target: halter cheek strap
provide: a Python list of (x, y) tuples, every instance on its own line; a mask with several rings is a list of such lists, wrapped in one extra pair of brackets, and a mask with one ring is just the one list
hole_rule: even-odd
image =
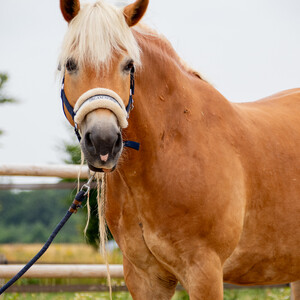
[(61, 91), (62, 106), (65, 117), (67, 118), (67, 116), (65, 112), (64, 106), (65, 106), (68, 112), (74, 121), (75, 114), (73, 108), (70, 104), (65, 94), (64, 89), (64, 83), (65, 77), (63, 77)]
[[(99, 108), (103, 108), (111, 110), (117, 118), (121, 128), (125, 128), (129, 125), (127, 120), (129, 117), (130, 112), (133, 108), (134, 83), (134, 68), (132, 68), (130, 75), (130, 93), (128, 105), (127, 104), (126, 109), (122, 100), (118, 94), (111, 90), (102, 88), (98, 88), (90, 90), (81, 95), (77, 101), (74, 108), (72, 107), (67, 98), (64, 91), (64, 77), (62, 84), (61, 95), (63, 110), (66, 117), (67, 117), (64, 108), (64, 105), (72, 118), (74, 122), (75, 133), (80, 143), (81, 137), (78, 127), (81, 123), (86, 115), (90, 112)], [(139, 150), (140, 143), (129, 141), (125, 141), (123, 146)]]

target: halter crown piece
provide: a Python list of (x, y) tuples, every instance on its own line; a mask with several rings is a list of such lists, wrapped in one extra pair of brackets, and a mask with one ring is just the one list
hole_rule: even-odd
[[(80, 96), (75, 105), (74, 110), (69, 102), (65, 94), (64, 89), (64, 77), (62, 82), (61, 95), (62, 103), (64, 114), (64, 105), (74, 121), (75, 127), (75, 133), (80, 143), (81, 140), (81, 136), (78, 128), (86, 115), (92, 111), (101, 108), (108, 109), (114, 113), (118, 121), (121, 128), (125, 128), (129, 125), (127, 120), (129, 117), (130, 112), (133, 108), (134, 82), (134, 66), (130, 73), (130, 91), (129, 102), (126, 108), (120, 96), (112, 90), (103, 88), (96, 88), (89, 90)], [(139, 150), (139, 143), (131, 141), (125, 141), (123, 146)]]

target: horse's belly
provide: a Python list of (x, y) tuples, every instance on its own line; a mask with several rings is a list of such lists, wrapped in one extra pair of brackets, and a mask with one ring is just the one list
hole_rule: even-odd
[[(258, 171), (252, 171), (252, 175), (246, 183), (248, 194), (242, 233), (238, 245), (231, 255), (226, 261), (224, 265), (224, 281), (239, 284), (275, 284), (300, 280), (300, 171), (300, 164), (299, 155), (290, 147), (286, 147), (282, 144), (279, 152), (264, 152), (265, 155), (261, 155), (259, 159), (253, 162)], [(299, 148), (300, 144), (296, 144), (300, 141), (298, 134), (298, 139), (291, 142), (295, 149)], [(288, 162), (284, 160), (284, 156), (288, 157)]]
[(224, 266), (224, 281), (229, 283), (245, 285), (275, 284), (286, 283), (296, 281), (300, 279), (300, 259), (299, 255), (291, 255), (273, 256), (269, 258), (267, 254), (247, 253), (240, 252), (242, 253), (233, 254), (226, 262)]
[[(246, 226), (241, 237), (239, 244), (232, 254), (226, 261), (224, 265), (224, 281), (232, 283), (249, 285), (258, 284), (276, 284), (300, 280), (300, 217), (297, 218), (291, 211), (283, 218), (261, 218), (257, 219), (252, 216), (252, 223), (245, 222)], [(298, 211), (295, 208), (294, 213)], [(271, 211), (268, 215), (271, 216)]]

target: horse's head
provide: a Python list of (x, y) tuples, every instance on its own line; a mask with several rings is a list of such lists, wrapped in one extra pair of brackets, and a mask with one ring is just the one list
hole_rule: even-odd
[(130, 104), (134, 66), (140, 65), (140, 57), (139, 48), (129, 27), (135, 26), (147, 10), (148, 0), (138, 0), (122, 9), (114, 7), (100, 0), (93, 4), (87, 4), (80, 8), (79, 0), (60, 0), (61, 11), (65, 19), (69, 24), (63, 44), (59, 61), (64, 81), (62, 92), (65, 114), (71, 124), (79, 129), (82, 138), (80, 144), (86, 159), (91, 169), (95, 171), (102, 169), (106, 171), (113, 170), (117, 163), (123, 148), (122, 129), (127, 127), (127, 118), (130, 108)]

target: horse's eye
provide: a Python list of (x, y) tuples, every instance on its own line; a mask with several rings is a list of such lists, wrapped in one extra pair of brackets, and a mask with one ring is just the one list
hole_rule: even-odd
[(66, 64), (66, 68), (68, 72), (75, 72), (77, 69), (77, 65), (74, 59), (70, 58), (71, 59), (68, 59)]
[(126, 72), (130, 72), (134, 67), (134, 62), (135, 61), (131, 60), (127, 62), (124, 68), (125, 73)]

